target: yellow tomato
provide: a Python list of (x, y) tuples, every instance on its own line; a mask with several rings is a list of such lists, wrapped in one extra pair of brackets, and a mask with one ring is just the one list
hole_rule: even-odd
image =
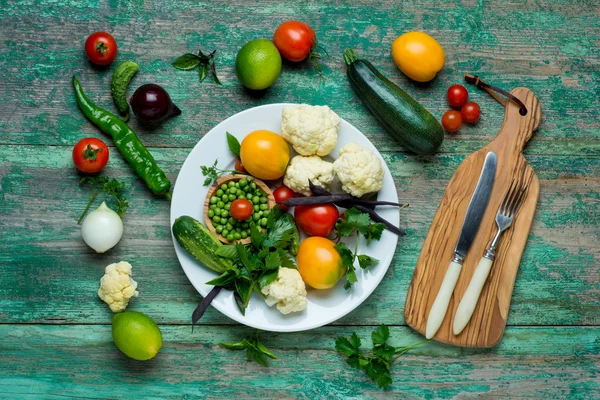
[(392, 44), (392, 56), (397, 66), (405, 75), (414, 80), (420, 82), (428, 82), (434, 78), (444, 65), (445, 61), (445, 55), (441, 46), (434, 38), (427, 34), (422, 32), (408, 32), (398, 37)]
[(321, 237), (313, 236), (304, 240), (299, 247), (296, 259), (299, 273), (306, 284), (316, 289), (327, 289), (332, 287), (346, 274), (346, 268), (343, 266), (341, 258), (334, 247), (335, 243), (328, 239)]
[(242, 164), (248, 173), (260, 179), (267, 180), (273, 180), (281, 178), (284, 174), (290, 158), (290, 151), (287, 142), (279, 135), (271, 131), (265, 130), (256, 130), (247, 135), (241, 143), (240, 156)]

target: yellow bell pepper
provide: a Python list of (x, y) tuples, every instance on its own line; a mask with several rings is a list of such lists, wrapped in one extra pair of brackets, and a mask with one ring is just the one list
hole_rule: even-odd
[(445, 55), (441, 46), (434, 38), (427, 34), (422, 32), (408, 32), (398, 37), (392, 44), (392, 56), (398, 68), (411, 79), (420, 82), (428, 82), (434, 78), (444, 65), (445, 61)]

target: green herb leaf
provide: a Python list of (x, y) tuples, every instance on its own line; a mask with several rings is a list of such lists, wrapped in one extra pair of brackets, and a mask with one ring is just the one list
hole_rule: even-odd
[(222, 170), (217, 167), (218, 159), (216, 159), (212, 166), (200, 166), (202, 173), (206, 178), (204, 181), (203, 185), (206, 186), (210, 185), (213, 181), (217, 179), (222, 175), (228, 173), (235, 173), (238, 171), (232, 170)]
[(281, 267), (286, 268), (297, 269), (297, 267), (290, 255), (288, 254), (286, 250), (280, 248), (278, 250)]
[(379, 326), (372, 332), (372, 340), (374, 344), (385, 344), (389, 338), (390, 336), (389, 328), (385, 325), (383, 324)]
[(237, 342), (227, 342), (219, 343), (219, 346), (226, 349), (235, 350), (242, 350), (247, 348), (249, 344), (248, 343), (245, 339), (243, 341)]
[(350, 339), (343, 337), (339, 337), (336, 339), (335, 346), (336, 350), (344, 354), (349, 357), (358, 354), (361, 343), (358, 337), (354, 331)]
[(198, 66), (199, 80), (199, 82), (203, 82), (206, 78), (208, 75), (208, 71), (209, 69), (207, 65), (203, 63)]
[(200, 65), (201, 59), (196, 54), (186, 53), (175, 60), (172, 64), (175, 68), (182, 70), (192, 70), (196, 68)]
[(220, 286), (224, 287), (230, 284), (239, 277), (239, 271), (236, 267), (229, 269), (224, 272), (219, 276), (210, 281), (206, 282), (207, 285)]
[(213, 60), (210, 64), (210, 68), (212, 73), (212, 75), (216, 84), (221, 85), (223, 85), (222, 84), (217, 75), (215, 63)]
[(260, 288), (262, 288), (270, 284), (276, 280), (277, 279), (279, 270), (278, 269), (271, 272), (264, 274), (263, 274), (259, 280), (259, 284)]
[(357, 281), (354, 264), (354, 256), (351, 250), (343, 243), (339, 243), (334, 246), (340, 256), (342, 261), (342, 265), (347, 268), (346, 283), (343, 287), (347, 290), (351, 288), (353, 284)]
[(261, 351), (254, 347), (248, 347), (246, 351), (247, 351), (247, 361), (254, 361), (268, 368), (268, 364), (266, 359), (262, 352)]
[(260, 342), (257, 336), (256, 343), (257, 349), (262, 353), (268, 357), (272, 359), (277, 359), (277, 356), (273, 353)]
[(369, 245), (372, 240), (380, 240), (383, 232), (386, 228), (385, 224), (381, 223), (372, 223), (372, 224), (368, 226), (364, 233), (362, 232), (366, 239)]
[(276, 252), (271, 252), (266, 256), (265, 261), (265, 269), (270, 270), (274, 269), (278, 269), (281, 263), (281, 261), (278, 253)]
[(218, 344), (222, 347), (231, 350), (246, 350), (246, 355), (247, 361), (254, 361), (268, 368), (268, 363), (266, 357), (273, 359), (277, 359), (277, 356), (261, 343), (258, 337), (259, 331), (257, 331), (255, 337), (250, 339), (246, 338), (238, 342), (226, 342)]
[(241, 146), (240, 143), (237, 138), (230, 133), (226, 132), (227, 141), (230, 151), (234, 154), (239, 157), (240, 155), (240, 150)]
[(218, 256), (230, 259), (234, 259), (238, 257), (238, 254), (236, 246), (230, 245), (225, 245), (218, 247), (215, 253)]
[(263, 242), (262, 247), (283, 247), (287, 246), (292, 239), (296, 228), (295, 224), (291, 223), (287, 218), (278, 218), (274, 223), (272, 229), (268, 231), (267, 235), (267, 239)]
[(94, 201), (102, 193), (112, 197), (112, 201), (109, 201), (108, 204), (121, 218), (130, 206), (125, 196), (125, 184), (113, 178), (109, 178), (105, 176), (101, 176), (99, 177), (84, 177), (80, 179), (80, 184), (89, 183), (93, 188), (93, 190), (89, 200), (83, 212), (78, 220), (78, 224), (80, 224)]
[(358, 255), (358, 259), (359, 265), (362, 269), (365, 269), (370, 267), (378, 263), (380, 261), (376, 259), (367, 255), (362, 254), (364, 255)]
[(252, 226), (251, 227), (251, 232), (250, 234), (251, 238), (251, 242), (254, 248), (256, 249), (260, 249), (263, 243), (266, 239), (267, 235), (263, 232), (261, 228), (255, 225), (254, 225)]

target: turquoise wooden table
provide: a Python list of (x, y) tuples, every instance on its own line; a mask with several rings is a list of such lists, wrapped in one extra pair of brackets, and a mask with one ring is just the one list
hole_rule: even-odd
[[(594, 1), (491, 1), (341, 2), (232, 2), (81, 0), (47, 1), (1, 0), (0, 15), (0, 398), (332, 398), (552, 398), (587, 399), (599, 397), (600, 301), (600, 7)], [(115, 64), (107, 69), (92, 68), (82, 52), (85, 37), (98, 29), (112, 32), (119, 44), (118, 61), (134, 60), (142, 67), (131, 88), (153, 81), (164, 86), (184, 113), (153, 132), (145, 131), (133, 117), (131, 124), (173, 181), (188, 152), (211, 127), (229, 116), (253, 106), (277, 102), (327, 104), (367, 135), (382, 153), (395, 178), (400, 199), (411, 204), (402, 216), (408, 235), (399, 241), (393, 262), (383, 282), (363, 305), (334, 324), (308, 332), (289, 334), (261, 333), (262, 341), (280, 357), (267, 368), (245, 361), (245, 354), (219, 348), (218, 342), (237, 340), (254, 333), (211, 308), (192, 333), (189, 316), (201, 298), (184, 275), (174, 254), (169, 225), (169, 202), (153, 197), (113, 148), (106, 174), (126, 182), (131, 209), (124, 217), (125, 233), (120, 245), (105, 255), (94, 254), (82, 241), (76, 220), (88, 200), (89, 189), (80, 187), (71, 159), (71, 147), (84, 136), (105, 137), (77, 111), (70, 78), (76, 73), (92, 99), (112, 110), (108, 87)], [(393, 368), (393, 385), (386, 391), (379, 390), (361, 373), (348, 367), (334, 349), (334, 338), (356, 331), (366, 343), (375, 324), (390, 324), (394, 345), (408, 344), (422, 339), (404, 323), (403, 312), (406, 294), (416, 260), (446, 183), (465, 156), (490, 141), (499, 130), (504, 109), (485, 93), (472, 88), (470, 97), (482, 106), (482, 121), (446, 139), (438, 154), (421, 158), (405, 152), (373, 118), (353, 93), (346, 78), (341, 54), (348, 46), (370, 59), (380, 70), (440, 117), (446, 109), (445, 89), (471, 72), (505, 89), (526, 85), (542, 100), (543, 122), (524, 154), (540, 178), (541, 193), (533, 226), (517, 278), (505, 336), (499, 345), (491, 350), (455, 348), (432, 342), (403, 356)], [(277, 84), (260, 96), (249, 96), (235, 78), (234, 61), (238, 49), (251, 38), (270, 37), (278, 24), (289, 18), (310, 22), (330, 55), (324, 59), (325, 82), (321, 84), (309, 64), (285, 65)], [(129, 307), (148, 314), (160, 324), (165, 346), (156, 358), (146, 363), (129, 360), (115, 348), (111, 338), (110, 311), (96, 294), (105, 265), (122, 260), (132, 262), (141, 295)], [(392, 40), (410, 29), (426, 31), (438, 39), (447, 53), (447, 64), (432, 84), (416, 86), (398, 71), (389, 55)], [(200, 84), (194, 73), (175, 70), (170, 64), (179, 54), (217, 48), (217, 66), (224, 87), (207, 82)]]

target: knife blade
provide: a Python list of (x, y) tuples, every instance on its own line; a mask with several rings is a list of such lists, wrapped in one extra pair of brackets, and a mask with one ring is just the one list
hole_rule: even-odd
[(454, 256), (447, 269), (439, 291), (428, 315), (426, 327), (426, 338), (429, 339), (434, 336), (444, 320), (447, 308), (462, 267), (462, 262), (473, 242), (479, 228), (481, 221), (486, 209), (493, 188), (497, 164), (497, 155), (493, 152), (489, 152), (486, 156), (478, 182), (469, 202), (459, 237), (454, 252)]

